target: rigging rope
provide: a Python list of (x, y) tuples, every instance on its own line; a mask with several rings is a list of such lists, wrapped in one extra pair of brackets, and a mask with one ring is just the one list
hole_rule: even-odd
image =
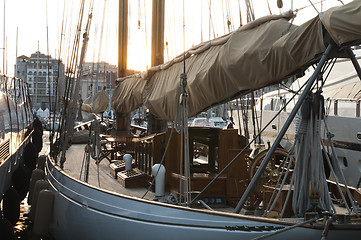
[(319, 141), (320, 137), (322, 110), (322, 104), (317, 105), (319, 100), (318, 93), (315, 96), (311, 95), (309, 99), (303, 104), (301, 111), (301, 117), (296, 124), (298, 126), (296, 135), (300, 140), (300, 144), (296, 147), (297, 159), (294, 171), (295, 177), (293, 198), (292, 202), (294, 214), (301, 218), (306, 211), (319, 211), (326, 210), (331, 212), (331, 207), (333, 204), (330, 197), (325, 175), (321, 150), (321, 145)]
[[(73, 134), (74, 129), (75, 111), (77, 104), (78, 97), (79, 93), (80, 83), (80, 79), (82, 75), (82, 67), (84, 60), (85, 55), (88, 41), (88, 35), (91, 22), (92, 18), (93, 5), (94, 1), (90, 2), (90, 11), (86, 25), (85, 31), (83, 35), (83, 44), (80, 57), (78, 56), (80, 41), (81, 30), (84, 12), (85, 1), (83, 0), (81, 6), (80, 15), (78, 23), (77, 32), (74, 42), (75, 42), (75, 50), (72, 55), (73, 59), (73, 65), (74, 69), (70, 74), (68, 84), (66, 91), (66, 95), (65, 102), (63, 110), (63, 114), (62, 125), (66, 128), (62, 128), (62, 132), (60, 136), (60, 140), (62, 151), (60, 162), (60, 167), (63, 168), (64, 163), (66, 159), (65, 154), (67, 148), (70, 140)], [(77, 64), (79, 60), (79, 65), (78, 69), (74, 68), (78, 65)], [(73, 79), (76, 79), (76, 81), (69, 82)], [(63, 125), (65, 122), (65, 126)]]

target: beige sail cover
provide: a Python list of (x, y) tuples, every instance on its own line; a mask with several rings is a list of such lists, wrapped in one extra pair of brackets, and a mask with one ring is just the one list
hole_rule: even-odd
[[(253, 29), (234, 32), (225, 44), (211, 47), (208, 51), (189, 57), (186, 61), (186, 71), (188, 79), (187, 91), (189, 95), (188, 115), (192, 116), (212, 105), (225, 100), (239, 93), (261, 88), (279, 81), (284, 77), (296, 70), (325, 50), (322, 38), (321, 24), (318, 19), (314, 19), (298, 27), (291, 25), (285, 18), (267, 22)], [(174, 120), (178, 101), (177, 97), (180, 75), (183, 71), (183, 63), (180, 62), (163, 71), (156, 72), (147, 82), (143, 95), (144, 104), (156, 115), (161, 119)]]
[(356, 40), (360, 40), (361, 32), (361, 0), (356, 0), (352, 2), (341, 7), (332, 8), (328, 10), (322, 14), (321, 20), (327, 30), (333, 39), (338, 45), (342, 45)]
[(114, 91), (111, 102), (111, 107), (117, 112), (124, 113), (128, 113), (142, 106), (143, 104), (142, 95), (146, 81), (139, 76), (135, 76), (128, 78), (124, 79), (119, 83)]
[(82, 105), (82, 111), (98, 114), (104, 112), (108, 106), (109, 102), (109, 96), (107, 92), (103, 90), (102, 90), (95, 95), (85, 100), (83, 104)]
[[(231, 99), (235, 96), (276, 83), (306, 64), (324, 52), (325, 48), (323, 41), (322, 24), (318, 16), (300, 26), (291, 25), (286, 18), (271, 16), (258, 21), (253, 22), (242, 27), (228, 35), (193, 48), (185, 53), (186, 63), (188, 102), (188, 116), (192, 116), (213, 105)], [(165, 120), (174, 120), (177, 106), (179, 102), (177, 95), (180, 83), (180, 75), (183, 71), (183, 56), (180, 56), (165, 64), (151, 68), (145, 83), (137, 77), (126, 80), (120, 85), (113, 96), (112, 105), (115, 110), (121, 112), (129, 112), (144, 104), (152, 113)], [(322, 20), (327, 28), (331, 33), (332, 37), (342, 39), (336, 42), (340, 44), (357, 39), (361, 39), (361, 30), (360, 11), (361, 1), (358, 0), (344, 6), (327, 11), (323, 15)], [(117, 94), (125, 95), (120, 98)]]

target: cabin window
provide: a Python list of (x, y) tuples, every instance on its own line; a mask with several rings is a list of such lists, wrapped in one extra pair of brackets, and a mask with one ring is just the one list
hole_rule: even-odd
[(191, 170), (194, 173), (218, 173), (218, 133), (219, 129), (215, 128), (196, 128), (198, 127), (192, 128), (191, 126), (189, 133), (190, 148)]
[(208, 162), (209, 152), (209, 146), (198, 142), (193, 142), (193, 166), (197, 167), (200, 166), (204, 165), (208, 165), (209, 161)]

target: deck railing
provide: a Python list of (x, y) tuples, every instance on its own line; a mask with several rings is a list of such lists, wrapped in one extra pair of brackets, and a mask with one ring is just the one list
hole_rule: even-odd
[(146, 137), (140, 138), (138, 140), (135, 144), (135, 151), (134, 155), (135, 161), (137, 167), (144, 172), (149, 175), (151, 175), (152, 170), (152, 166), (155, 164), (160, 163), (162, 157), (164, 152), (165, 133), (160, 133), (162, 134), (154, 134)]

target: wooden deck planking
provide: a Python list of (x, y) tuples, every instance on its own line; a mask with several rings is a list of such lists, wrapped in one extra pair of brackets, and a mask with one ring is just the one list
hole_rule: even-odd
[[(90, 158), (89, 172), (88, 179), (88, 184), (110, 191), (130, 196), (138, 197), (142, 197), (146, 191), (146, 188), (124, 188), (110, 173), (109, 160), (104, 159), (100, 162), (99, 167), (94, 159)], [(85, 144), (73, 144), (68, 150), (66, 154), (66, 161), (64, 164), (64, 171), (75, 178), (84, 181), (84, 174), (85, 168), (83, 167), (82, 174), (81, 178), (80, 176), (83, 162), (83, 159), (85, 164), (85, 157), (84, 152)], [(146, 196), (145, 199), (153, 200), (155, 198), (155, 194), (149, 191)], [(99, 171), (99, 183), (98, 180), (98, 169)]]

